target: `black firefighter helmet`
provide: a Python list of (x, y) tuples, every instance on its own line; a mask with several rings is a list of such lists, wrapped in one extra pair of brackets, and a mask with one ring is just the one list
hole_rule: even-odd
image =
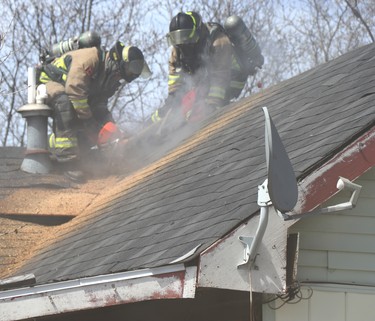
[(197, 12), (189, 11), (187, 12), (180, 12), (175, 16), (172, 19), (169, 26), (169, 32), (167, 35), (168, 44), (174, 46), (194, 44), (197, 44), (201, 37), (202, 31), (202, 18)]
[(121, 41), (117, 41), (114, 46), (110, 49), (109, 54), (110, 59), (115, 62), (120, 72), (121, 77), (128, 82), (130, 82), (140, 76), (144, 78), (148, 78), (151, 74), (151, 72), (142, 52), (138, 47), (132, 46), (125, 46)]

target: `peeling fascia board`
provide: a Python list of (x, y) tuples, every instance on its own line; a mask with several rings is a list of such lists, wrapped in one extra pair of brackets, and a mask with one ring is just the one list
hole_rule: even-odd
[(353, 181), (375, 166), (375, 126), (346, 147), (339, 153), (334, 156), (324, 164), (313, 172), (303, 180), (299, 182), (299, 196), (297, 204), (293, 212), (298, 213), (302, 213), (310, 211), (314, 209), (326, 201), (339, 192), (336, 186), (340, 176)]
[(0, 292), (0, 320), (4, 321), (19, 320), (83, 310), (150, 300), (185, 298), (195, 298), (197, 267), (186, 267), (181, 264), (150, 269), (140, 270), (79, 279)]
[[(286, 246), (288, 230), (297, 220), (283, 221), (276, 213), (272, 207), (269, 213), (269, 222), (258, 252), (254, 267), (250, 272), (248, 266), (237, 267), (243, 256), (244, 248), (238, 236), (254, 237), (259, 220), (259, 216), (249, 212), (249, 220), (202, 252), (200, 256), (200, 263), (198, 273), (198, 287), (210, 287), (246, 291), (251, 289), (255, 292), (276, 294), (285, 292), (287, 286), (286, 281)], [(306, 213), (314, 209), (339, 192), (336, 186), (340, 176), (353, 181), (370, 169), (375, 166), (375, 128), (372, 128), (326, 162), (298, 184), (299, 198), (292, 214)]]

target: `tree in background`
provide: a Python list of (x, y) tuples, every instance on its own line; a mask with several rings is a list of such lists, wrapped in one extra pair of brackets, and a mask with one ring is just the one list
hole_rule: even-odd
[[(95, 1), (91, 0), (83, 1), (48, 0), (41, 2), (34, 0), (29, 1), (17, 0), (1, 0), (1, 7), (6, 12), (5, 19), (0, 22), (0, 31), (8, 25), (9, 31), (5, 36), (5, 44), (2, 52), (10, 53), (7, 62), (0, 65), (0, 76), (3, 80), (1, 84), (0, 109), (0, 114), (2, 126), (0, 137), (2, 145), (25, 145), (25, 122), (17, 112), (20, 107), (26, 103), (27, 93), (27, 68), (39, 64), (39, 55), (43, 49), (50, 49), (54, 44), (78, 35), (87, 30), (95, 30), (101, 35), (102, 45), (108, 48), (118, 39), (129, 45), (135, 45), (142, 49), (149, 64), (154, 65), (156, 61), (153, 56), (157, 50), (160, 34), (152, 30), (146, 30), (145, 17), (149, 11), (153, 10), (153, 4), (149, 5), (147, 10), (137, 1)], [(142, 123), (147, 116), (147, 111), (155, 108), (161, 103), (161, 99), (157, 93), (159, 78), (156, 72), (151, 80), (145, 81), (137, 81), (121, 88), (111, 100), (109, 108), (117, 118), (119, 125), (136, 124)]]
[[(345, 0), (347, 1), (335, 0), (324, 1), (322, 0), (304, 0), (302, 1), (295, 1), (300, 9), (290, 11), (290, 9), (282, 5), (282, 28), (286, 30), (279, 30), (278, 33), (288, 43), (289, 49), (287, 50), (290, 63), (290, 73), (293, 75), (297, 74), (333, 59), (353, 49), (373, 41), (367, 31), (364, 23), (356, 18), (353, 14), (353, 10), (348, 6), (348, 2), (358, 12), (366, 12), (372, 8), (372, 13), (375, 7), (375, 3), (370, 0), (361, 0), (361, 7), (358, 7), (357, 1)], [(367, 22), (374, 30), (375, 24), (373, 16), (366, 15)]]
[(19, 81), (20, 69), (20, 63), (19, 59), (22, 59), (22, 56), (18, 56), (12, 48), (5, 45), (11, 39), (13, 39), (14, 31), (12, 21), (14, 21), (14, 16), (8, 16), (10, 23), (11, 24), (2, 26), (1, 30), (0, 59), (0, 122), (1, 126), (0, 135), (1, 143), (5, 146), (10, 141), (12, 145), (18, 143), (22, 145), (25, 134), (25, 126), (17, 124), (16, 109), (17, 103), (22, 100), (22, 91), (26, 89), (27, 91), (27, 87)]
[(168, 62), (169, 50), (165, 36), (168, 31), (170, 19), (179, 11), (195, 10), (201, 13), (204, 21), (214, 21), (223, 23), (227, 17), (233, 14), (241, 16), (259, 43), (265, 58), (265, 64), (255, 77), (250, 77), (241, 97), (248, 96), (260, 90), (257, 86), (258, 81), (268, 87), (337, 57), (351, 50), (374, 41), (375, 19), (375, 2), (371, 0), (293, 0), (289, 1), (281, 0), (234, 1), (211, 0), (203, 2), (197, 0), (181, 1), (162, 1), (150, 0), (141, 2), (129, 0), (110, 1), (106, 0), (46, 0), (42, 2), (34, 0), (0, 0), (2, 15), (0, 26), (1, 43), (0, 48), (0, 120), (1, 124), (0, 139), (1, 145), (23, 146), (26, 138), (25, 122), (16, 111), (27, 102), (27, 68), (38, 63), (41, 50), (91, 29), (97, 31), (102, 37), (102, 45), (108, 48), (118, 39), (128, 44), (136, 45), (143, 50), (153, 73), (152, 77), (146, 81), (136, 81), (118, 91), (110, 101), (110, 108), (121, 127), (130, 127), (134, 130), (140, 129), (153, 110), (162, 105), (167, 94)]

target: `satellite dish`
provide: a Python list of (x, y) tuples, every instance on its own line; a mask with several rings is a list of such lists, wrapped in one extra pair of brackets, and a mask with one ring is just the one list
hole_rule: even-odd
[(298, 193), (296, 178), (291, 164), (280, 137), (275, 126), (274, 125), (266, 107), (262, 107), (265, 117), (265, 137), (266, 157), (268, 173), (268, 190), (270, 198), (274, 207), (282, 213), (284, 213), (292, 210), (297, 203)]

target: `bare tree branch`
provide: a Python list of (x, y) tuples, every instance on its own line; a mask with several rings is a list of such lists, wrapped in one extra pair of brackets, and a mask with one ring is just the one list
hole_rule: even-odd
[(349, 0), (345, 0), (346, 3), (351, 10), (355, 17), (359, 19), (362, 24), (363, 24), (367, 31), (373, 43), (374, 41), (375, 43), (375, 39), (367, 23), (363, 18), (361, 14), (357, 8), (351, 4)]
[(78, 35), (90, 29), (99, 32), (102, 38), (102, 45), (108, 48), (118, 39), (129, 45), (136, 45), (143, 51), (153, 73), (148, 81), (137, 80), (121, 88), (110, 101), (110, 108), (121, 126), (141, 127), (151, 112), (162, 105), (167, 95), (168, 63), (169, 49), (165, 37), (168, 31), (170, 19), (178, 12), (192, 10), (199, 11), (205, 21), (214, 21), (223, 23), (227, 17), (233, 14), (241, 16), (255, 37), (261, 48), (265, 59), (265, 64), (255, 77), (250, 77), (242, 94), (241, 98), (259, 91), (257, 84), (262, 83), (265, 88), (327, 61), (374, 40), (375, 14), (374, 0), (290, 0), (233, 0), (229, 1), (217, 0), (202, 1), (198, 0), (150, 0), (141, 2), (133, 0), (45, 0), (41, 2), (37, 0), (0, 0), (1, 7), (4, 13), (0, 22), (0, 120), (2, 124), (0, 131), (0, 141), (2, 145), (25, 144), (25, 122), (16, 110), (25, 103), (27, 96), (27, 67), (39, 64), (39, 55), (42, 49), (50, 49), (53, 44)]

